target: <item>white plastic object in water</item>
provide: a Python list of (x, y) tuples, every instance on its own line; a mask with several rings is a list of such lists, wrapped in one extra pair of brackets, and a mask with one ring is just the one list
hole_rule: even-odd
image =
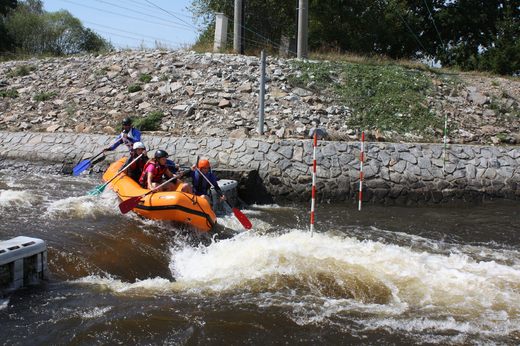
[(4, 241), (0, 241), (0, 292), (15, 290), (23, 286), (35, 284), (39, 283), (41, 280), (46, 279), (48, 275), (46, 242), (40, 239), (22, 236), (20, 236)]

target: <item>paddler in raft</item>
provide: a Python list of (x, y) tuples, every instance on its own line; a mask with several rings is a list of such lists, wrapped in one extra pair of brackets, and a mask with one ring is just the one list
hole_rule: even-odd
[(146, 149), (145, 145), (141, 142), (136, 142), (133, 144), (133, 148), (126, 162), (128, 163), (133, 161), (136, 159), (138, 160), (134, 162), (126, 169), (125, 173), (135, 181), (138, 182), (141, 176), (145, 166), (149, 159), (146, 153)]
[(129, 117), (127, 117), (122, 120), (122, 130), (121, 134), (117, 137), (115, 142), (110, 146), (104, 149), (104, 151), (112, 151), (116, 149), (120, 144), (125, 144), (130, 152), (133, 148), (133, 144), (141, 141), (141, 135), (140, 131), (132, 126), (132, 119)]
[(200, 196), (205, 199), (209, 202), (211, 202), (210, 192), (210, 188), (213, 186), (219, 195), (221, 200), (224, 201), (225, 200), (225, 196), (222, 192), (218, 184), (219, 179), (211, 169), (210, 161), (206, 159), (202, 159), (197, 162), (197, 165), (194, 165), (189, 173), (192, 179), (193, 190), (193, 194)]
[[(165, 178), (169, 179), (175, 176), (174, 175), (168, 168), (167, 163), (168, 153), (163, 150), (157, 150), (154, 155), (154, 158), (148, 161), (145, 165), (142, 173), (139, 179), (139, 183), (142, 187), (150, 190), (162, 184)], [(191, 187), (187, 184), (182, 182), (180, 178), (176, 178), (161, 188), (160, 191), (180, 191), (190, 193), (192, 192)], [(176, 176), (180, 177), (184, 174), (182, 172)]]

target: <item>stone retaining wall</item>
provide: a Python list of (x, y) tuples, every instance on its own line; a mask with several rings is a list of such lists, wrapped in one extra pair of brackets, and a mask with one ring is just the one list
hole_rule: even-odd
[[(520, 147), (501, 147), (449, 145), (445, 161), (442, 144), (427, 144), (365, 143), (364, 200), (389, 204), (403, 204), (440, 203), (455, 199), (480, 198), (484, 196), (520, 199)], [(288, 199), (302, 201), (309, 200), (312, 162), (312, 140), (294, 140), (264, 141), (255, 139), (177, 138), (146, 134), (142, 137), (146, 145), (153, 150), (160, 148), (168, 151), (179, 164), (190, 165), (195, 162), (197, 155), (208, 157), (215, 168), (222, 171), (241, 170), (258, 172), (259, 191), (251, 191), (249, 201), (254, 201), (256, 192), (263, 190), (278, 200)], [(0, 159), (22, 159), (62, 164), (62, 172), (68, 172), (80, 160), (100, 151), (111, 143), (115, 137), (66, 133), (54, 133), (0, 132)], [(355, 201), (359, 182), (359, 143), (320, 141), (317, 153), (317, 185), (319, 198), (333, 201), (344, 200)], [(93, 172), (101, 172), (106, 164), (94, 167)], [(125, 155), (122, 145), (120, 155)]]

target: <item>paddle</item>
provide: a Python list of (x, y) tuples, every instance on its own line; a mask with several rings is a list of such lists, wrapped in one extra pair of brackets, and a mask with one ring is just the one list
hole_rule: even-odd
[(111, 182), (123, 172), (131, 165), (139, 159), (143, 154), (140, 154), (140, 155), (128, 164), (119, 170), (116, 175), (106, 182), (104, 184), (100, 185), (93, 189), (88, 192), (88, 195), (91, 195), (96, 196), (102, 193), (105, 189), (107, 185)]
[(89, 158), (82, 161), (73, 168), (73, 174), (74, 176), (78, 176), (78, 175), (89, 167), (92, 163), (92, 159), (93, 159), (103, 154), (104, 152), (105, 151), (101, 151), (101, 152), (92, 157)]
[[(228, 201), (224, 200), (229, 207), (231, 208), (233, 213), (238, 220), (243, 226), (246, 229), (250, 229), (252, 228), (252, 224), (248, 218), (237, 208), (232, 207)], [(199, 173), (215, 190), (219, 196), (221, 198), (222, 194), (221, 190), (216, 188), (211, 182), (200, 170), (196, 165), (195, 167), (196, 169)]]
[(120, 203), (119, 206), (120, 211), (124, 214), (126, 214), (137, 206), (142, 198), (151, 193), (152, 193), (168, 183), (179, 177), (175, 175), (163, 183), (146, 193), (142, 195), (138, 196), (132, 197)]

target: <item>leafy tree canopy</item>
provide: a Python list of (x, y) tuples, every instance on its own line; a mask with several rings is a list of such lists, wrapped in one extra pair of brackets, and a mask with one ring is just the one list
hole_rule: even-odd
[[(393, 58), (425, 58), (439, 61), (446, 66), (457, 66), (463, 69), (479, 69), (509, 74), (520, 70), (519, 61), (520, 7), (517, 0), (309, 0), (309, 47), (313, 50), (326, 49), (368, 55), (384, 55)], [(282, 36), (296, 37), (298, 0), (286, 1), (262, 0), (243, 0), (245, 17), (245, 44), (251, 50), (280, 45)], [(201, 20), (202, 30), (201, 38), (212, 38), (208, 33), (213, 27), (214, 13), (223, 12), (230, 18), (234, 17), (233, 0), (192, 0), (191, 9), (194, 15)]]
[[(80, 20), (67, 11), (47, 12), (43, 10), (43, 4), (41, 0), (27, 0), (17, 2), (15, 7), (10, 6), (0, 27), (0, 35), (4, 29), (6, 40), (0, 40), (0, 50), (9, 51), (14, 53), (31, 54), (43, 54), (60, 55), (107, 50), (113, 48), (108, 42), (88, 28), (84, 28)], [(10, 0), (0, 0), (2, 5), (13, 2)]]

